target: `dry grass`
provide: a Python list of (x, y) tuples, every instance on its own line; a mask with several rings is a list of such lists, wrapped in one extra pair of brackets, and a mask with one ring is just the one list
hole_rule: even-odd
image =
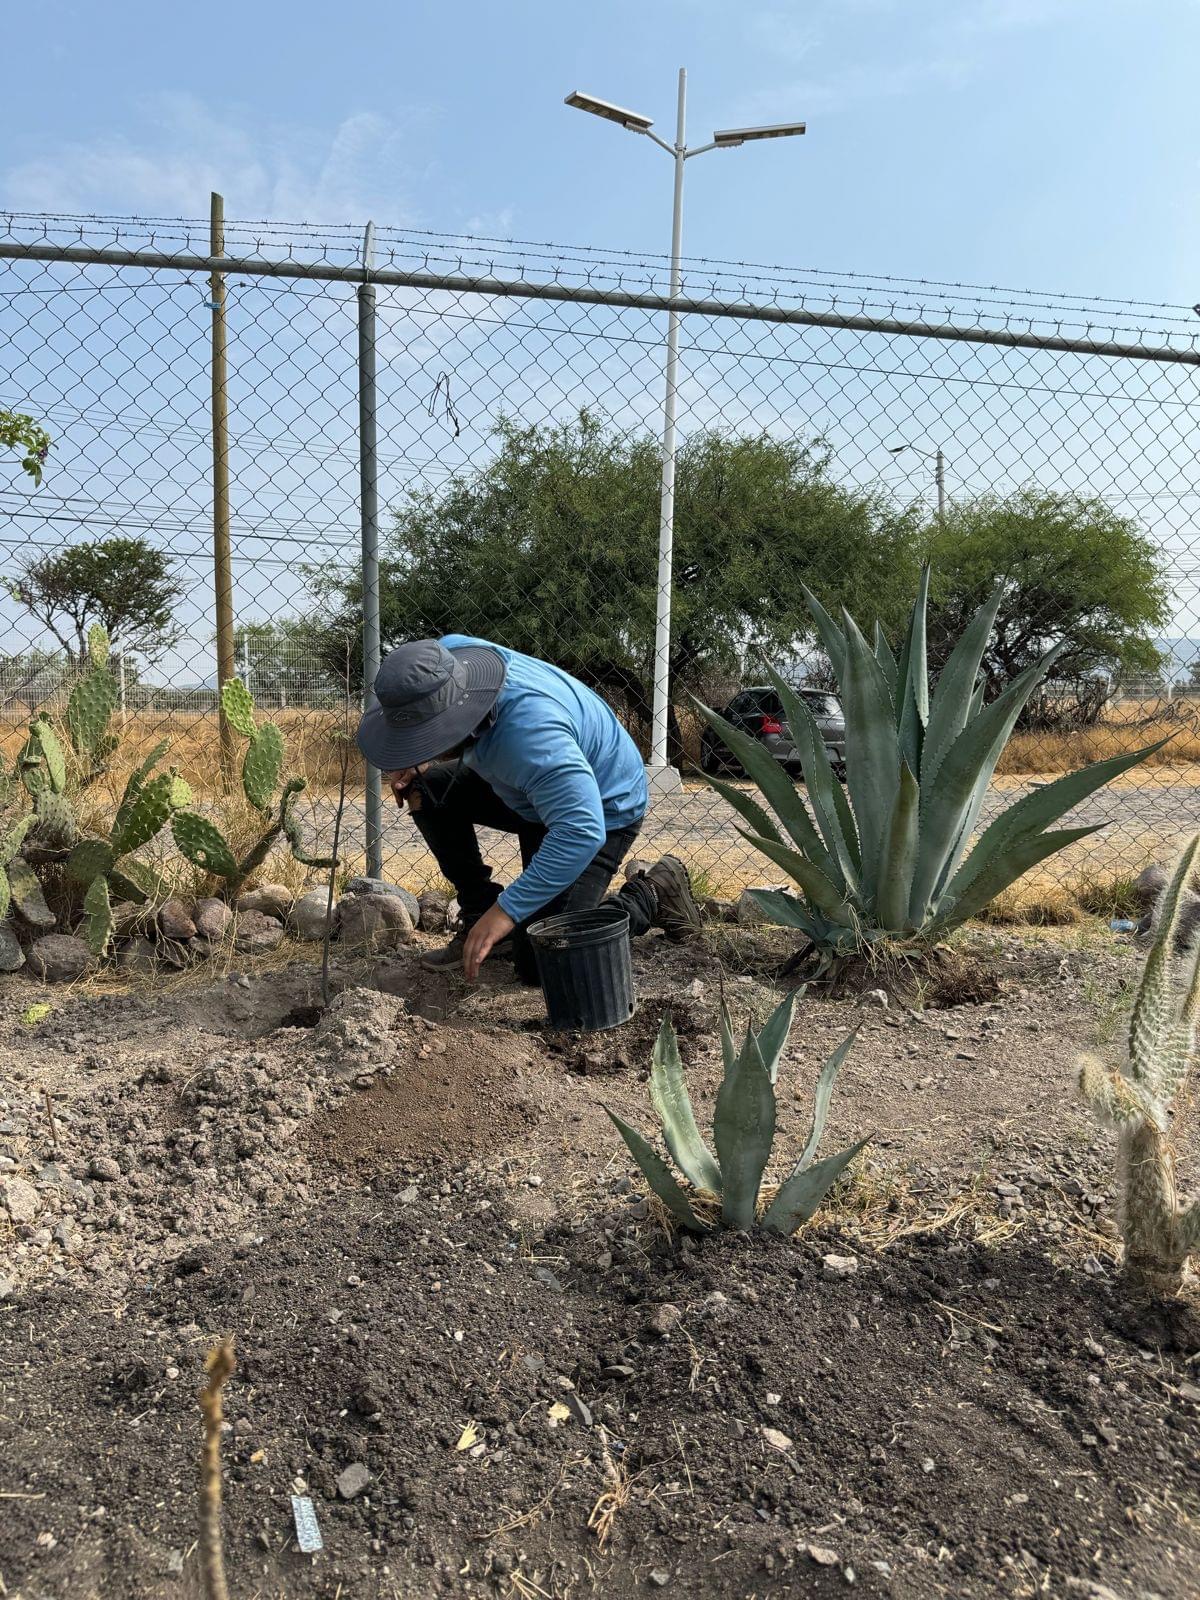
[[(127, 776), (160, 740), (168, 739), (171, 745), (163, 763), (174, 764), (198, 796), (206, 798), (221, 795), (218, 718), (215, 713), (168, 711), (160, 712), (131, 712), (123, 722), (118, 712), (111, 726), (121, 739), (106, 783), (119, 794)], [(340, 779), (345, 720), (342, 711), (286, 710), (268, 714), (284, 735), (287, 771), (305, 776), (315, 789), (337, 789)], [(10, 761), (24, 742), (27, 720), (8, 714), (0, 725), (0, 749)], [(348, 778), (351, 783), (363, 781), (364, 766), (356, 747), (352, 749)], [(61, 707), (47, 707), (52, 721), (60, 722)], [(244, 741), (235, 739), (239, 761)]]
[(1008, 743), (997, 767), (999, 773), (1034, 775), (1071, 771), (1088, 763), (1124, 754), (1165, 738), (1171, 741), (1147, 760), (1146, 767), (1169, 766), (1200, 762), (1200, 713), (1191, 701), (1166, 703), (1127, 702), (1113, 709), (1110, 715), (1094, 727), (1063, 733), (1017, 733)]

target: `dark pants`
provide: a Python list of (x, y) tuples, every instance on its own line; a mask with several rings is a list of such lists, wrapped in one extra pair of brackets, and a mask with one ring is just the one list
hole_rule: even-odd
[[(517, 835), (523, 867), (527, 867), (548, 831), (541, 823), (527, 821), (511, 810), (478, 774), (451, 762), (434, 765), (421, 777), (421, 798), (412, 818), (443, 873), (456, 889), (464, 923), (470, 926), (497, 901), (502, 888), (483, 859), (475, 830), (480, 827)], [(564, 911), (591, 909), (600, 905), (617, 870), (640, 831), (639, 824), (608, 832), (603, 845), (574, 882), (513, 931), (513, 958), (519, 976), (526, 982), (537, 982), (536, 962), (526, 931), (529, 922)], [(658, 905), (653, 887), (641, 880), (628, 881), (609, 901), (629, 913), (631, 937), (651, 929)]]

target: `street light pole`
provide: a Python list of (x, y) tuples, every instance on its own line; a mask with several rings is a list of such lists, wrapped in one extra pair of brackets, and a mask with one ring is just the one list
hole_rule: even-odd
[(935, 453), (928, 452), (910, 444), (903, 444), (888, 449), (888, 453), (897, 456), (907, 451), (917, 455), (928, 461), (932, 460), (935, 464), (935, 479), (937, 510), (937, 517), (939, 524), (944, 523), (946, 508), (945, 473), (945, 455), (942, 447), (938, 446)]
[[(673, 305), (668, 314), (668, 325), (662, 446), (651, 747), (649, 773), (652, 785), (660, 790), (678, 788), (681, 780), (667, 760), (671, 627), (676, 434), (680, 317)], [(677, 127), (674, 154), (674, 189), (670, 275), (670, 298), (675, 302), (681, 291), (682, 212), (684, 169), (686, 157), (686, 68), (678, 69)]]
[(733, 149), (751, 141), (800, 135), (806, 131), (803, 122), (716, 131), (709, 142), (688, 150), (686, 143), (686, 69), (680, 68), (678, 78), (676, 141), (671, 145), (654, 133), (651, 118), (575, 90), (564, 103), (646, 136), (674, 159), (674, 182), (670, 279), (661, 462), (659, 539), (655, 615), (651, 749), (647, 775), (655, 791), (675, 790), (681, 786), (680, 774), (667, 763), (667, 744), (670, 700), (670, 652), (680, 316), (675, 304), (682, 292), (682, 214), (684, 167), (686, 160), (714, 149)]

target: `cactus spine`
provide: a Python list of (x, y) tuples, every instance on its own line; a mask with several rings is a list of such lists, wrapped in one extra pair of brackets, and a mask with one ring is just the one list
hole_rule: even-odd
[(224, 894), (234, 901), (246, 880), (265, 860), (274, 842), (284, 836), (298, 862), (318, 868), (331, 865), (328, 859), (305, 855), (300, 826), (291, 809), (296, 796), (306, 787), (306, 780), (297, 776), (286, 780), (275, 811), (273, 798), (281, 777), (285, 753), (282, 735), (274, 723), (255, 724), (253, 698), (241, 680), (231, 679), (221, 689), (222, 708), (229, 725), (248, 741), (241, 769), (243, 791), (250, 805), (269, 821), (262, 834), (240, 859), (220, 829), (208, 819), (190, 810), (177, 810), (171, 818), (172, 833), (179, 851), (198, 868), (224, 880)]
[(1133, 1005), (1128, 1040), (1128, 1061), (1116, 1069), (1087, 1054), (1078, 1061), (1080, 1092), (1098, 1118), (1118, 1134), (1117, 1166), (1121, 1184), (1120, 1224), (1125, 1247), (1124, 1272), (1129, 1285), (1139, 1296), (1172, 1297), (1182, 1289), (1190, 1255), (1200, 1249), (1200, 1199), (1181, 1205), (1177, 1190), (1173, 1154), (1168, 1135), (1171, 1114), (1190, 1067), (1200, 1013), (1200, 944), (1192, 956), (1182, 999), (1176, 991), (1174, 943), (1188, 883), (1200, 846), (1198, 834), (1184, 851), (1159, 904), (1156, 931)]

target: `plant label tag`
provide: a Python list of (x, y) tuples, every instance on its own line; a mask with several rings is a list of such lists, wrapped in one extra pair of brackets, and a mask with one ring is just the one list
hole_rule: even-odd
[(314, 1553), (323, 1550), (323, 1543), (317, 1520), (313, 1501), (308, 1496), (292, 1495), (291, 1501), (298, 1546), (303, 1553)]

